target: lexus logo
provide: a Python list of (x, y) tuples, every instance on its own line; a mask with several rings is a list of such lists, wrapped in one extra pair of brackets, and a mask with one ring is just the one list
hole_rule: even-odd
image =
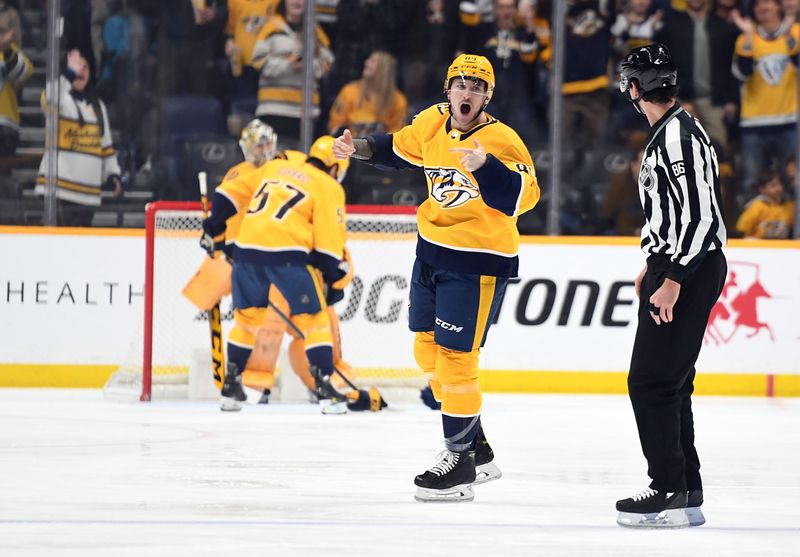
[(214, 142), (210, 142), (203, 145), (202, 150), (202, 157), (205, 162), (211, 164), (221, 163), (226, 157), (226, 151), (223, 144)]
[(419, 201), (417, 195), (413, 191), (405, 189), (400, 189), (394, 193), (392, 197), (392, 201), (394, 205), (418, 205)]

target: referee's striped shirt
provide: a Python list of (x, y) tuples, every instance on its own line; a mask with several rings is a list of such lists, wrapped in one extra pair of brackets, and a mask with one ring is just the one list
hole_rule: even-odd
[(670, 257), (671, 264), (667, 276), (679, 283), (698, 266), (708, 251), (719, 249), (727, 242), (721, 207), (718, 160), (708, 136), (699, 123), (676, 103), (650, 130), (639, 176), (639, 193), (646, 220), (641, 233), (641, 248), (648, 255), (658, 254)]

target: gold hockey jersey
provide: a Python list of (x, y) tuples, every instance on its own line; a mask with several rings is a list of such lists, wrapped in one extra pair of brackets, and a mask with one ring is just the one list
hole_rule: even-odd
[(33, 66), (31, 60), (13, 43), (6, 53), (0, 53), (0, 125), (13, 128), (19, 130), (20, 114), (18, 103), (18, 94), (21, 87), (30, 77), (33, 71)]
[(225, 30), (226, 35), (232, 36), (235, 43), (240, 48), (243, 65), (251, 65), (253, 49), (258, 35), (265, 24), (273, 14), (279, 0), (228, 0), (228, 18)]
[(249, 203), (235, 242), (234, 259), (268, 265), (303, 265), (310, 264), (321, 270), (326, 281), (332, 282), (338, 279), (338, 266), (343, 256), (345, 240), (345, 200), (344, 191), (338, 182), (329, 175), (308, 163), (288, 160), (273, 160), (257, 171), (260, 175), (259, 186)]
[(244, 161), (229, 169), (222, 181), (215, 191), (226, 198), (233, 205), (236, 210), (235, 214), (226, 220), (225, 235), (225, 242), (226, 246), (232, 247), (244, 216), (244, 211), (258, 184), (260, 173), (254, 172), (258, 169), (251, 161)]
[(391, 133), (400, 130), (406, 121), (407, 111), (407, 99), (401, 91), (395, 91), (391, 104), (379, 120), (376, 107), (372, 99), (361, 99), (361, 86), (360, 81), (353, 81), (344, 86), (338, 94), (330, 112), (328, 128), (333, 135), (338, 130), (346, 127), (356, 136), (363, 136), (371, 133), (384, 132)]
[(753, 35), (752, 44), (748, 46), (745, 34), (740, 35), (736, 42), (733, 61), (733, 73), (742, 82), (741, 93), (740, 127), (752, 127), (791, 124), (797, 120), (797, 70), (792, 60), (800, 49), (800, 24), (794, 23), (788, 36), (768, 37), (760, 26)]
[[(417, 213), (419, 236), (416, 256), (435, 267), (459, 272), (498, 276), (517, 276), (519, 236), (516, 226), (517, 217), (535, 206), (541, 196), (531, 156), (519, 136), (509, 127), (490, 116), (488, 122), (478, 125), (466, 133), (451, 128), (449, 104), (438, 104), (425, 110), (416, 116), (412, 123), (393, 135), (372, 136), (376, 152), (370, 162), (397, 168), (409, 166), (423, 167), (430, 195), (421, 205)], [(484, 166), (473, 172), (467, 171), (459, 161), (463, 153), (450, 151), (456, 147), (474, 148), (476, 139), (489, 156)]]
[[(250, 200), (260, 185), (263, 173), (270, 171), (263, 168), (265, 166), (257, 167), (251, 162), (244, 161), (229, 169), (216, 191), (212, 206), (214, 212), (222, 213), (221, 218), (225, 218), (225, 244), (231, 254), (242, 221), (246, 213)], [(305, 154), (299, 151), (287, 150), (278, 154), (274, 160), (266, 163), (268, 165), (275, 161), (282, 160), (289, 160), (297, 162), (303, 162), (307, 159)]]
[(743, 233), (745, 237), (765, 239), (788, 239), (793, 228), (795, 217), (795, 203), (791, 201), (774, 202), (765, 196), (759, 195), (748, 203), (738, 220), (736, 226), (737, 230)]

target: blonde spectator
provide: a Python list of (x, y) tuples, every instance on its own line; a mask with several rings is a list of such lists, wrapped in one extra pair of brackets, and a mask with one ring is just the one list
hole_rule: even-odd
[(396, 89), (396, 60), (390, 53), (375, 50), (365, 61), (361, 79), (346, 84), (339, 93), (331, 109), (328, 127), (332, 135), (337, 136), (345, 128), (349, 128), (354, 135), (363, 136), (373, 133), (392, 133), (402, 128), (407, 117), (407, 100), (403, 93)]
[(21, 86), (32, 74), (33, 66), (30, 60), (20, 49), (21, 34), (19, 16), (14, 8), (4, 3), (0, 7), (0, 155), (13, 155), (19, 142), (19, 127), (20, 119), (18, 103), (18, 93)]
[[(116, 197), (121, 194), (120, 169), (112, 142), (110, 126), (105, 105), (97, 96), (90, 84), (90, 72), (87, 59), (75, 48), (68, 52), (65, 71), (60, 78), (58, 112), (57, 178), (56, 182), (57, 212), (58, 225), (73, 226), (90, 226), (94, 212), (93, 208), (101, 205), (101, 188), (107, 184), (113, 186)], [(48, 156), (47, 151), (41, 162), (35, 193), (43, 196), (47, 182)], [(43, 94), (43, 106), (47, 104)]]
[(770, 239), (789, 239), (794, 221), (795, 203), (784, 198), (784, 188), (779, 174), (773, 171), (766, 171), (760, 175), (758, 182), (759, 190), (759, 195), (750, 201), (739, 218), (736, 226), (738, 231), (748, 238)]

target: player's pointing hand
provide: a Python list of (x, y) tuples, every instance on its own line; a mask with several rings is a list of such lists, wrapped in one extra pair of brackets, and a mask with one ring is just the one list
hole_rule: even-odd
[(338, 159), (348, 159), (355, 151), (352, 135), (349, 129), (345, 129), (342, 135), (334, 139), (333, 150), (334, 156)]
[(472, 172), (480, 168), (485, 164), (487, 156), (485, 151), (476, 138), (473, 138), (475, 149), (465, 148), (451, 148), (450, 151), (463, 153), (460, 159), (461, 163), (467, 171)]

